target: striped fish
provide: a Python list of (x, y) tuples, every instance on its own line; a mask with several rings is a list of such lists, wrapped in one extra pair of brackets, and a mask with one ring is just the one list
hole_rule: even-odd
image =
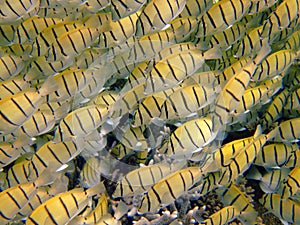
[(37, 57), (41, 56), (46, 55), (50, 47), (56, 40), (58, 38), (64, 34), (71, 31), (84, 26), (83, 25), (83, 24), (79, 22), (63, 22), (59, 23), (55, 24), (54, 24), (42, 30), (36, 37), (33, 42), (33, 48), (31, 53), (29, 54), (33, 57)]
[(199, 110), (203, 108), (213, 102), (216, 95), (216, 89), (213, 88), (211, 84), (206, 84), (202, 85), (197, 83), (196, 85), (190, 85), (178, 90), (171, 94), (161, 107), (161, 113), (158, 117), (164, 120), (171, 120), (181, 118), (191, 117), (193, 115)]
[(67, 115), (61, 120), (57, 129), (55, 133), (54, 141), (66, 141), (72, 139), (72, 137), (85, 137), (96, 129), (103, 124), (106, 119), (108, 115), (108, 108), (105, 106), (100, 106), (92, 105), (77, 109), (71, 112)]
[(226, 224), (238, 217), (238, 216), (240, 213), (235, 206), (227, 206), (219, 210), (213, 214), (209, 216), (209, 218), (205, 220), (200, 222), (199, 224), (211, 225), (220, 224)]
[(149, 191), (145, 194), (143, 196), (141, 205), (138, 210), (139, 213), (155, 212), (159, 210), (160, 207), (168, 205), (190, 189), (190, 188), (202, 178), (202, 171), (197, 167), (187, 167), (189, 168), (182, 169), (175, 172), (162, 179), (152, 186)]
[(269, 36), (271, 39), (275, 36), (283, 29), (289, 27), (293, 20), (298, 16), (300, 9), (300, 5), (298, 0), (285, 0), (280, 3), (280, 5), (275, 9), (277, 10), (273, 11), (266, 21), (264, 21), (262, 32), (262, 36), (265, 37)]
[(33, 42), (35, 41), (37, 36), (47, 28), (53, 25), (60, 23), (62, 23), (62, 20), (58, 18), (44, 18), (36, 16), (34, 16), (29, 18), (22, 22), (16, 31), (15, 39), (14, 41), (20, 44), (22, 44), (28, 42)]
[(300, 88), (297, 88), (297, 89), (291, 92), (289, 97), (287, 98), (286, 105), (285, 103), (284, 109), (293, 110), (299, 110), (300, 108)]
[(151, 0), (153, 1), (149, 2), (143, 10), (137, 22), (136, 33), (134, 34), (138, 37), (145, 36), (143, 35), (149, 34), (162, 29), (165, 26), (173, 19), (178, 16), (185, 6), (186, 0), (165, 1), (159, 0)]
[(128, 16), (138, 11), (146, 2), (146, 0), (134, 1), (115, 0), (111, 0), (111, 5), (112, 19), (115, 21)]
[(95, 42), (99, 37), (99, 33), (98, 29), (94, 28), (88, 28), (84, 27), (82, 28), (78, 28), (74, 30), (67, 32), (60, 36), (56, 39), (55, 40), (51, 46), (46, 56), (48, 62), (58, 61), (73, 62), (75, 56), (79, 54), (84, 50), (94, 44)]
[(300, 124), (300, 118), (293, 118), (295, 119), (286, 120), (280, 123), (275, 129), (279, 130), (277, 135), (274, 139), (274, 141), (294, 142), (298, 141), (300, 138), (300, 134), (298, 129), (297, 129)]
[(1, 100), (0, 101), (0, 109), (1, 107), (0, 116), (0, 134), (2, 135), (7, 134), (12, 132), (20, 126), (33, 115), (33, 114), (38, 108), (45, 100), (44, 96), (52, 91), (55, 87), (51, 80), (47, 80), (37, 92), (35, 89), (29, 89), (25, 91), (17, 93), (17, 94), (9, 96)]
[(214, 105), (215, 107), (212, 115), (213, 131), (215, 132), (219, 130), (223, 126), (227, 124), (232, 112), (234, 111), (239, 104), (244, 93), (249, 83), (251, 78), (255, 71), (258, 65), (263, 59), (270, 51), (270, 47), (268, 45), (263, 48), (254, 60), (252, 60), (245, 66), (230, 78), (225, 85), (220, 93), (217, 97)]
[(15, 1), (11, 0), (4, 0), (6, 1), (2, 1), (0, 13), (0, 24), (6, 24), (13, 23), (19, 20), (27, 14), (39, 7), (40, 1), (38, 0), (18, 1), (20, 0)]
[(188, 158), (194, 151), (198, 151), (202, 149), (206, 145), (213, 141), (216, 135), (212, 130), (212, 120), (208, 117), (203, 117), (205, 118), (195, 119), (182, 124), (171, 134), (170, 139), (167, 150), (165, 154), (178, 158), (179, 157), (183, 157)]
[(26, 183), (24, 184), (18, 185), (5, 190), (0, 193), (0, 221), (2, 224), (6, 224), (10, 221), (13, 220), (16, 215), (30, 200), (37, 192), (38, 191), (37, 186), (33, 183)]
[(73, 141), (68, 141), (55, 143), (51, 141), (48, 142), (39, 148), (33, 156), (29, 164), (29, 168), (31, 172), (29, 178), (33, 180), (37, 178), (45, 175), (47, 171), (55, 172), (59, 170), (68, 162), (79, 154), (83, 149), (83, 139)]
[(25, 81), (23, 77), (19, 75), (19, 76), (12, 77), (11, 79), (8, 79), (4, 81), (0, 82), (0, 100), (11, 95), (13, 95), (24, 90), (29, 88), (30, 86), (29, 82)]
[(182, 11), (179, 15), (179, 17), (192, 16), (193, 16), (197, 17), (201, 15), (205, 12), (212, 6), (214, 2), (211, 0), (198, 1), (196, 0), (187, 0), (185, 6)]
[(256, 224), (257, 213), (258, 214), (252, 205), (248, 197), (233, 183), (230, 184), (230, 185), (221, 189), (217, 189), (216, 191), (222, 202), (224, 204), (228, 206), (234, 206), (239, 212), (240, 210), (240, 214), (238, 217), (239, 220), (245, 224)]
[(13, 55), (5, 55), (1, 57), (0, 58), (0, 80), (3, 81), (19, 74), (23, 69), (26, 65), (26, 63), (21, 57)]
[(98, 201), (97, 205), (95, 207), (92, 212), (91, 212), (86, 216), (80, 215), (71, 220), (71, 222), (67, 224), (70, 224), (68, 225), (87, 224), (91, 224), (89, 225), (97, 224), (104, 216), (108, 214), (108, 203), (107, 198), (105, 194), (102, 194)]
[(263, 130), (269, 127), (277, 120), (281, 117), (283, 108), (286, 103), (287, 99), (288, 99), (289, 91), (287, 88), (285, 88), (273, 98), (271, 103), (268, 106), (266, 111), (262, 117), (262, 126)]
[(220, 1), (215, 4), (210, 8), (207, 11), (200, 19), (196, 36), (201, 37), (215, 34), (215, 33), (223, 31), (241, 19), (248, 11), (253, 1), (239, 0), (227, 0), (225, 1)]
[(113, 193), (113, 197), (125, 197), (137, 195), (142, 194), (148, 191), (152, 185), (154, 185), (160, 180), (179, 169), (184, 165), (181, 163), (173, 165), (169, 165), (166, 163), (160, 163), (162, 164), (157, 164), (146, 166), (148, 167), (143, 167), (133, 170), (125, 175), (118, 183), (118, 185)]
[(258, 154), (254, 162), (254, 164), (261, 166), (263, 166), (266, 168), (283, 168), (292, 157), (295, 151), (298, 151), (299, 148), (298, 148), (297, 144), (279, 143), (273, 143), (271, 144), (265, 145), (262, 149)]
[(71, 190), (67, 192), (62, 193), (51, 198), (42, 204), (33, 211), (26, 221), (26, 225), (41, 224), (65, 224), (72, 220), (78, 214), (87, 206), (89, 199), (93, 196), (97, 194), (96, 188), (90, 189), (85, 191), (81, 188), (77, 188)]
[(136, 25), (140, 12), (138, 12), (126, 17), (116, 21), (111, 21), (109, 25), (109, 30), (104, 32), (101, 32), (100, 35), (99, 39), (97, 42), (97, 46), (100, 48), (108, 48), (119, 45), (126, 41), (128, 39), (133, 36), (136, 31)]
[(202, 53), (198, 50), (190, 50), (179, 52), (177, 52), (166, 57), (154, 64), (153, 69), (151, 70), (146, 82), (145, 93), (148, 94), (160, 91), (162, 91), (175, 86), (179, 83), (185, 78), (193, 74), (204, 64), (205, 60), (219, 58), (220, 56), (220, 49), (215, 48)]
[(292, 50), (281, 50), (272, 54), (265, 58), (257, 68), (255, 72), (252, 77), (252, 80), (257, 81), (261, 81), (263, 80), (272, 78), (288, 69), (294, 62), (299, 56), (299, 53)]
[(15, 33), (17, 29), (17, 24), (8, 24), (6, 25), (0, 25), (0, 31), (1, 35), (0, 38), (0, 45), (3, 46), (8, 46), (14, 43)]
[[(219, 32), (211, 36), (211, 38), (206, 37), (200, 38), (197, 44), (202, 49), (206, 49), (209, 47), (211, 48), (219, 46), (222, 50), (226, 50), (230, 48), (234, 44), (244, 37), (245, 33), (245, 24), (238, 22), (236, 23), (235, 23), (230, 27), (221, 32)], [(202, 39), (204, 39), (203, 42), (199, 42)], [(207, 39), (209, 40), (204, 40)]]
[(288, 198), (292, 198), (296, 196), (299, 196), (300, 185), (299, 184), (300, 167), (296, 167), (292, 169), (288, 175), (283, 181), (282, 195), (280, 196), (284, 199)]
[(222, 172), (221, 177), (219, 182), (222, 186), (223, 185), (227, 184), (234, 180), (241, 174), (247, 170), (255, 159), (256, 156), (261, 150), (268, 140), (272, 139), (276, 134), (278, 130), (273, 130), (271, 131), (267, 134), (260, 134), (261, 131), (258, 128), (256, 133), (255, 133), (253, 141), (242, 149), (235, 157), (231, 159), (231, 161), (226, 167), (222, 168)]
[(285, 221), (291, 223), (296, 224), (300, 223), (299, 212), (300, 214), (300, 205), (296, 202), (292, 200), (288, 199), (282, 199), (280, 195), (278, 194), (264, 194), (262, 198), (259, 200), (262, 205), (266, 208), (272, 213), (283, 221)]

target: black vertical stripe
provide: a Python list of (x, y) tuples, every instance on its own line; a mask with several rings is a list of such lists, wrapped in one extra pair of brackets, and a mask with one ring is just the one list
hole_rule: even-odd
[(72, 218), (71, 217), (70, 213), (65, 203), (61, 197), (59, 197), (59, 200), (61, 204), (62, 204), (65, 211), (68, 217), (68, 218)]
[[(151, 189), (156, 197), (159, 203), (161, 204), (162, 203), (161, 199), (159, 195), (155, 189), (155, 186), (152, 186)], [(150, 194), (145, 194), (149, 197), (148, 195)], [(152, 201), (147, 202), (149, 203)]]
[[(217, 27), (212, 16), (210, 14), (208, 10), (206, 13), (206, 14), (208, 18), (210, 21), (210, 22), (214, 29), (218, 28)], [(205, 27), (205, 24), (203, 24), (203, 27)]]
[(168, 181), (169, 180), (165, 180), (165, 184), (166, 183), (170, 193), (174, 200), (176, 199), (176, 197), (173, 192), (172, 188)]
[(56, 225), (59, 225), (56, 221), (54, 217), (51, 213), (47, 207), (47, 205), (44, 205), (44, 208), (52, 222)]
[(230, 26), (230, 25), (226, 19), (226, 17), (222, 7), (222, 4), (219, 4), (218, 6), (221, 13), (222, 18), (226, 25), (229, 26)]

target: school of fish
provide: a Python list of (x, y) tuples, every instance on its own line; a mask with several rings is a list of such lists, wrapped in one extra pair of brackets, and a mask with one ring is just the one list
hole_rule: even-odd
[[(263, 214), (273, 214), (273, 218), (283, 224), (300, 224), (300, 0), (294, 0), (0, 0), (0, 224), (52, 225), (149, 224), (241, 224), (245, 225), (268, 224)], [(199, 201), (214, 193), (222, 207), (217, 208)], [(251, 196), (243, 187), (243, 183), (255, 189)]]

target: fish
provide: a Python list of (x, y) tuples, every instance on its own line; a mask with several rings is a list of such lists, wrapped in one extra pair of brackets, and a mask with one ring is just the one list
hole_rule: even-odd
[(105, 8), (111, 3), (111, 0), (91, 0), (87, 1), (84, 5), (84, 9), (90, 13), (88, 14), (92, 13), (96, 13)]
[(297, 90), (292, 91), (286, 101), (286, 103), (284, 107), (284, 109), (293, 110), (299, 110), (300, 108), (300, 99), (299, 101), (300, 88), (295, 89)]
[(126, 147), (137, 151), (141, 151), (150, 149), (150, 148), (147, 141), (146, 134), (146, 126), (137, 127), (133, 127), (129, 126), (128, 128), (124, 130), (120, 129), (116, 131), (116, 138)]
[(216, 172), (220, 170), (220, 168), (228, 166), (228, 165), (233, 157), (234, 158), (237, 154), (239, 154), (242, 149), (247, 146), (253, 141), (253, 137), (247, 137), (249, 138), (244, 138), (232, 141), (228, 143), (223, 145), (219, 148), (214, 151), (214, 153), (208, 155), (203, 165), (201, 166), (202, 170), (210, 173), (212, 172)]
[(285, 0), (280, 3), (280, 4), (271, 14), (268, 18), (268, 19), (264, 21), (263, 25), (262, 34), (261, 32), (262, 37), (266, 37), (269, 36), (272, 42), (272, 38), (282, 30), (285, 28), (289, 27), (293, 20), (296, 19), (299, 12), (300, 11), (299, 4), (298, 0), (295, 1)]
[(227, 206), (234, 206), (240, 213), (240, 215), (238, 215), (238, 219), (245, 224), (255, 224), (258, 213), (257, 213), (249, 199), (234, 183), (232, 183), (227, 186), (220, 189), (217, 189), (216, 191), (218, 195), (221, 199), (222, 203)]
[(198, 29), (195, 35), (198, 37), (201, 37), (209, 35), (213, 35), (217, 33), (217, 32), (221, 32), (231, 26), (236, 22), (240, 20), (248, 11), (253, 1), (237, 0), (227, 0), (225, 1), (220, 1), (216, 3), (204, 13), (204, 14), (199, 20)]
[(183, 163), (179, 163), (174, 165), (170, 165), (166, 163), (161, 163), (159, 164), (149, 165), (149, 166), (138, 168), (133, 170), (128, 173), (119, 181), (117, 186), (113, 194), (113, 197), (125, 197), (137, 195), (142, 194), (146, 192), (154, 185), (159, 181), (168, 175), (183, 167)]
[(299, 149), (297, 145), (298, 144), (292, 144), (279, 142), (277, 143), (272, 143), (265, 145), (262, 149), (258, 154), (254, 162), (254, 164), (265, 167), (266, 168), (280, 168), (284, 167), (291, 158), (295, 151)]
[(216, 98), (214, 105), (215, 107), (212, 116), (213, 132), (218, 131), (223, 126), (227, 124), (230, 117), (231, 117), (232, 113), (237, 107), (239, 105), (243, 95), (256, 69), (259, 64), (270, 51), (271, 50), (269, 45), (266, 45), (259, 53), (254, 60), (252, 60), (240, 70), (231, 77), (227, 82), (221, 91)]
[(212, 129), (212, 121), (208, 116), (203, 118), (199, 118), (186, 122), (181, 125), (171, 134), (167, 150), (165, 154), (172, 156), (176, 158), (184, 157), (189, 158), (193, 152), (199, 151), (206, 145), (207, 145), (215, 139), (216, 135)]
[(0, 70), (1, 68), (0, 77), (0, 81), (4, 81), (19, 74), (25, 67), (26, 66), (26, 62), (21, 58), (23, 57), (12, 55), (5, 55), (1, 57), (0, 58)]
[(275, 90), (275, 88), (273, 89), (271, 85), (266, 85), (262, 84), (255, 87), (246, 89), (239, 104), (235, 110), (234, 111), (235, 115), (237, 115), (248, 112), (249, 111), (257, 105), (261, 105), (265, 104), (269, 102), (271, 97), (272, 97), (273, 90)]
[(63, 72), (66, 68), (70, 66), (72, 64), (69, 62), (60, 61), (52, 62), (48, 62), (46, 61), (46, 57), (44, 54), (43, 56), (37, 57), (33, 60), (30, 63), (27, 68), (27, 72), (25, 73), (24, 78), (26, 81), (30, 81), (40, 79), (45, 79), (48, 77), (53, 76), (58, 73)]
[(26, 1), (17, 1), (5, 0), (7, 1), (2, 1), (0, 13), (0, 24), (7, 24), (16, 22), (27, 15), (28, 14), (32, 11), (39, 7), (40, 2), (39, 0), (35, 0), (31, 1), (30, 0)]
[(96, 43), (99, 48), (108, 48), (116, 46), (121, 44), (134, 35), (134, 34), (136, 30), (136, 25), (140, 12), (136, 12), (128, 16), (116, 21), (112, 21), (109, 23), (109, 27), (108, 31), (100, 32), (99, 38)]
[(185, 118), (195, 114), (197, 111), (213, 102), (216, 95), (216, 89), (212, 87), (214, 85), (209, 84), (205, 84), (201, 85), (201, 84), (190, 85), (177, 90), (168, 97), (161, 107), (161, 113), (158, 117), (164, 120), (170, 120), (180, 118)]
[(246, 56), (251, 54), (254, 52), (258, 52), (260, 48), (268, 42), (268, 37), (264, 38), (261, 38), (261, 34), (263, 26), (262, 25), (260, 26), (255, 28), (247, 32), (247, 33), (241, 41), (237, 44), (236, 49), (235, 57), (237, 57)]
[(32, 137), (32, 138), (43, 134), (48, 132), (54, 128), (56, 121), (55, 115), (51, 113), (44, 112), (40, 111), (36, 111), (26, 122), (16, 130), (13, 133), (14, 136), (20, 137), (25, 136)]
[(253, 141), (242, 149), (235, 157), (231, 159), (231, 161), (227, 166), (222, 168), (221, 177), (219, 181), (220, 186), (221, 185), (225, 185), (229, 183), (233, 180), (237, 178), (237, 177), (248, 169), (255, 159), (256, 155), (260, 152), (262, 148), (266, 143), (269, 140), (273, 138), (277, 135), (277, 130), (275, 129), (271, 131), (267, 134), (261, 134), (261, 130), (260, 126), (258, 126)]
[(290, 93), (288, 89), (286, 88), (285, 88), (279, 92), (276, 96), (274, 96), (271, 102), (267, 107), (267, 109), (265, 113), (263, 115), (261, 119), (262, 121), (262, 129), (264, 129), (268, 128), (276, 121), (282, 116), (283, 107), (285, 106), (287, 100)]
[(145, 89), (144, 93), (148, 94), (156, 92), (165, 90), (173, 87), (180, 83), (185, 78), (191, 75), (197, 71), (204, 63), (206, 59), (210, 59), (219, 58), (221, 54), (219, 48), (214, 48), (202, 53), (198, 50), (189, 50), (175, 53), (170, 55), (155, 63), (147, 78)]
[(108, 108), (105, 106), (90, 105), (90, 106), (83, 107), (75, 110), (66, 115), (60, 122), (55, 132), (54, 141), (66, 141), (70, 140), (74, 137), (78, 138), (85, 137), (91, 133), (103, 124), (106, 119), (108, 115)]
[(39, 33), (36, 37), (33, 42), (33, 46), (32, 50), (30, 54), (33, 57), (39, 57), (47, 54), (48, 51), (51, 46), (57, 39), (58, 38), (66, 33), (81, 27), (83, 27), (83, 24), (79, 22), (59, 22), (57, 23), (47, 27), (40, 32)]
[(204, 42), (199, 42), (201, 43), (197, 44), (202, 49), (206, 49), (215, 47), (219, 46), (222, 50), (226, 50), (230, 48), (237, 42), (242, 38), (245, 36), (245, 32), (246, 28), (244, 23), (237, 22), (223, 31), (216, 33), (209, 38), (210, 37), (204, 37), (199, 39), (207, 39), (209, 40), (204, 40)]
[(142, 11), (137, 21), (136, 28), (135, 36), (138, 37), (144, 36), (144, 35), (152, 33), (161, 29), (165, 26), (173, 19), (178, 16), (185, 6), (186, 0), (175, 0), (174, 2), (170, 1), (152, 0), (152, 1), (148, 3)]
[(13, 95), (17, 93), (25, 90), (29, 88), (30, 88), (30, 83), (25, 80), (24, 79), (22, 75), (20, 75), (18, 76), (12, 77), (11, 79), (7, 79), (7, 80), (0, 82), (0, 100), (11, 95)]
[[(282, 186), (282, 182), (288, 175), (291, 169), (287, 168), (271, 169), (267, 169), (261, 173), (255, 168), (252, 168), (248, 175), (246, 176), (250, 179), (258, 180), (259, 181), (259, 185), (261, 189), (264, 193), (278, 193), (280, 190)], [(253, 175), (253, 177), (250, 176)]]
[(86, 216), (79, 215), (77, 216), (69, 222), (70, 225), (83, 224), (98, 224), (98, 222), (104, 217), (102, 216), (108, 215), (108, 202), (107, 198), (105, 194), (102, 194), (100, 198), (99, 197), (98, 202), (93, 211)]
[(94, 44), (99, 38), (99, 32), (97, 28), (80, 27), (73, 30), (66, 32), (57, 38), (51, 45), (46, 55), (46, 60), (49, 62), (58, 61), (73, 62), (75, 57), (79, 54), (84, 50)]
[(18, 24), (14, 24), (16, 23), (12, 24), (7, 24), (0, 25), (0, 31), (2, 35), (0, 37), (0, 45), (3, 46), (9, 46), (14, 43), (15, 34)]
[(135, 108), (140, 101), (145, 98), (144, 90), (145, 88), (145, 84), (144, 82), (140, 84), (133, 87), (130, 91), (122, 93), (122, 91), (114, 104), (113, 103), (112, 109), (110, 113), (110, 117), (113, 118), (119, 118), (126, 114), (127, 113), (134, 111)]
[(153, 213), (158, 211), (160, 207), (168, 205), (172, 203), (173, 201), (186, 192), (196, 183), (202, 179), (202, 172), (199, 167), (189, 167), (177, 171), (172, 173), (166, 177), (160, 180), (152, 186), (148, 192), (143, 195), (142, 201), (140, 206), (138, 212), (142, 214), (149, 212), (153, 212)]
[(90, 157), (92, 158), (88, 158), (82, 169), (80, 173), (80, 178), (82, 186), (86, 188), (89, 188), (98, 184), (99, 182), (100, 184), (101, 174), (101, 170), (99, 159), (95, 157)]
[(218, 185), (217, 180), (218, 182), (219, 178), (220, 172), (219, 171), (217, 172), (209, 173), (200, 181), (198, 186), (196, 187), (195, 188), (197, 192), (197, 194), (201, 194), (199, 195), (203, 196), (212, 191), (216, 189)]
[(251, 59), (252, 58), (246, 57), (242, 57), (237, 61), (233, 63), (229, 66), (225, 68), (221, 73), (220, 71), (218, 75), (217, 73), (217, 82), (220, 86), (222, 89), (230, 79), (230, 78), (234, 76), (234, 74), (241, 70), (241, 69), (249, 63), (250, 63)]
[[(53, 79), (55, 83), (58, 88), (59, 89), (49, 95), (49, 101), (60, 101), (62, 102), (68, 100), (76, 95), (76, 94), (84, 89), (94, 77), (96, 79), (101, 83), (99, 78), (102, 78), (98, 75), (96, 75), (96, 71), (94, 70), (88, 69), (90, 70), (82, 69), (72, 69), (68, 70), (64, 70), (64, 71), (53, 76)], [(104, 84), (104, 80), (102, 83)]]
[(35, 16), (33, 16), (23, 21), (18, 27), (16, 31), (15, 36), (14, 42), (21, 44), (27, 43), (31, 43), (35, 41), (37, 36), (46, 29), (46, 28), (56, 24), (64, 22), (61, 19), (57, 18), (46, 18)]
[(293, 142), (299, 141), (300, 135), (297, 128), (300, 124), (300, 118), (293, 118), (295, 119), (286, 120), (280, 123), (275, 129), (279, 130), (275, 138), (274, 137), (274, 141)]
[(83, 149), (83, 139), (77, 139), (79, 140), (68, 141), (55, 143), (52, 141), (47, 142), (38, 149), (32, 157), (29, 164), (29, 170), (32, 171), (29, 176), (29, 179), (33, 180), (43, 176), (48, 171), (53, 173), (59, 171), (64, 168), (65, 164), (77, 156)]
[(283, 184), (281, 198), (282, 196), (282, 199), (292, 198), (298, 196), (299, 194), (299, 186), (300, 188), (299, 182), (299, 178), (300, 168), (298, 167), (296, 167), (292, 169), (288, 175), (282, 182)]
[(0, 208), (1, 213), (0, 218), (0, 222), (3, 224), (7, 224), (9, 221), (13, 220), (16, 215), (30, 200), (37, 192), (37, 186), (33, 183), (25, 183), (23, 184), (17, 185), (5, 190), (0, 193), (0, 197), (1, 201)]
[(300, 162), (299, 161), (300, 152), (299, 149), (296, 149), (292, 154), (285, 165), (286, 167), (291, 168), (298, 167)]
[(261, 81), (263, 80), (272, 78), (288, 69), (293, 63), (298, 56), (300, 54), (292, 50), (281, 50), (276, 52), (275, 52), (265, 58), (257, 68), (255, 72), (252, 77), (252, 80), (257, 81)]
[(57, 195), (51, 198), (36, 208), (29, 216), (26, 221), (26, 225), (35, 224), (64, 224), (69, 222), (85, 208), (92, 196), (98, 194), (99, 190), (97, 190), (98, 186), (92, 188), (85, 191), (81, 188), (76, 188), (66, 192)]
[(285, 49), (291, 49), (295, 50), (299, 49), (300, 45), (300, 32), (299, 30), (294, 32), (293, 33), (288, 39), (285, 44)]
[(218, 224), (225, 224), (237, 218), (240, 213), (235, 206), (226, 206), (211, 215), (210, 215), (208, 219), (202, 221), (198, 221), (200, 222), (199, 224), (211, 225)]
[(133, 2), (129, 1), (115, 0), (111, 0), (111, 7), (112, 17), (113, 21), (116, 21), (128, 16), (136, 12), (141, 9), (146, 2), (146, 0), (136, 1)]
[(255, 1), (251, 6), (249, 10), (249, 14), (251, 15), (259, 12), (262, 12), (278, 3), (278, 0), (265, 0), (261, 1)]
[(275, 194), (271, 193), (273, 194), (264, 194), (260, 200), (258, 201), (273, 214), (277, 216), (282, 222), (287, 222), (297, 224), (299, 221), (300, 223), (299, 219), (298, 215), (299, 215), (300, 208), (299, 204), (292, 200), (288, 199), (282, 199), (280, 195), (281, 194)]
[(179, 15), (178, 16), (178, 17), (193, 16), (197, 17), (201, 15), (208, 10), (212, 6), (214, 2), (211, 0), (207, 0), (199, 2), (200, 1), (194, 0), (187, 0), (185, 5), (183, 9)]
[(1, 112), (0, 113), (0, 135), (4, 135), (12, 132), (18, 128), (18, 127), (23, 125), (33, 114), (38, 108), (45, 100), (45, 96), (57, 88), (50, 78), (43, 83), (42, 87), (37, 90), (31, 88), (13, 95), (6, 97), (0, 101)]
[(162, 107), (166, 100), (165, 98), (154, 95), (149, 95), (142, 101), (141, 102), (138, 107), (135, 111), (134, 114), (134, 118), (132, 124), (133, 127), (136, 127), (144, 125), (149, 125), (152, 121), (153, 123), (156, 119), (160, 118)]
[(53, 183), (50, 185), (45, 186), (41, 187), (38, 187), (37, 193), (31, 198), (27, 205), (24, 206), (21, 211), (20, 210), (14, 219), (16, 220), (20, 219), (25, 221), (26, 217), (30, 215), (34, 209), (53, 196), (60, 193), (67, 191), (67, 187), (66, 184), (68, 183), (68, 179), (64, 176), (60, 176), (62, 177), (60, 178), (55, 179)]

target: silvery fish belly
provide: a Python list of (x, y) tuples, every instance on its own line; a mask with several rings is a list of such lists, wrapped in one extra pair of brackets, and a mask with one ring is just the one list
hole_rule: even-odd
[(0, 0), (0, 224), (69, 225), (88, 224), (223, 224), (240, 223), (248, 225), (261, 224), (300, 224), (299, 210), (300, 124), (300, 32), (300, 0), (21, 0)]

